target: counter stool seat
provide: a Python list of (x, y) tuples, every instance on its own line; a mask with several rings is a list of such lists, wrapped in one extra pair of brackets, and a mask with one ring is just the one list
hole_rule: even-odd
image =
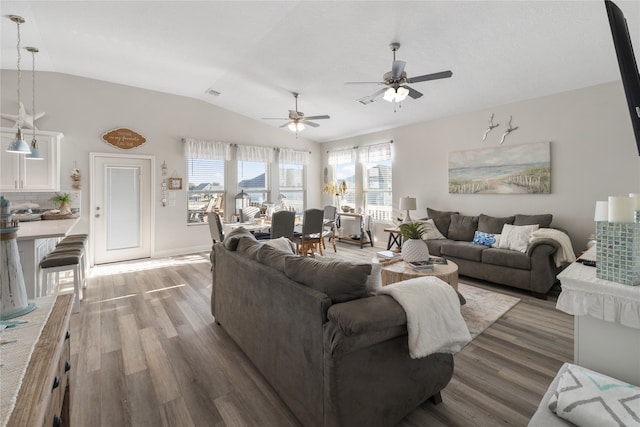
[[(85, 278), (82, 270), (84, 255), (84, 250), (78, 249), (67, 248), (65, 249), (56, 249), (43, 258), (38, 266), (40, 267), (39, 274), (40, 294), (43, 295), (49, 294), (53, 289), (58, 287), (59, 283), (59, 272), (71, 271), (73, 274), (75, 299), (74, 304), (74, 312), (78, 312), (80, 308), (80, 300), (83, 299), (83, 290)], [(55, 283), (51, 284), (49, 274), (55, 274)], [(43, 291), (42, 286), (46, 287), (45, 294)]]

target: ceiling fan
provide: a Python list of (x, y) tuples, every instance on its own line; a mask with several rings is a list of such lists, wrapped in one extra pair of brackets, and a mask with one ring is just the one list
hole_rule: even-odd
[(305, 127), (306, 124), (312, 127), (317, 127), (320, 125), (311, 121), (311, 120), (330, 119), (330, 115), (305, 116), (303, 112), (298, 111), (298, 107), (297, 102), (299, 94), (293, 91), (293, 95), (295, 99), (295, 110), (289, 110), (289, 118), (263, 118), (263, 120), (288, 120), (289, 122), (282, 125), (281, 128), (286, 126), (293, 132), (302, 131)]
[(379, 82), (348, 82), (345, 84), (375, 84), (387, 86), (366, 97), (359, 100), (361, 103), (366, 104), (373, 102), (376, 98), (383, 94), (383, 99), (389, 102), (401, 102), (408, 96), (414, 99), (420, 98), (423, 94), (407, 85), (407, 84), (452, 77), (452, 73), (450, 70), (408, 78), (404, 69), (407, 62), (396, 60), (396, 52), (400, 47), (400, 43), (392, 43), (388, 46), (393, 52), (393, 57), (392, 70), (383, 75), (383, 81)]

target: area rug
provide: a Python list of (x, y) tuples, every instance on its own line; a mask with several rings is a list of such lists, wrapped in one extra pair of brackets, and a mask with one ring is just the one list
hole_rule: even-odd
[(506, 313), (521, 300), (520, 299), (506, 295), (459, 283), (458, 290), (466, 300), (466, 304), (461, 307), (461, 311), (473, 340), (479, 335)]

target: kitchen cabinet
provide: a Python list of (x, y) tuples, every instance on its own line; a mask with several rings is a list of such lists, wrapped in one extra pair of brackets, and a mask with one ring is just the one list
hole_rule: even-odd
[[(23, 154), (9, 153), (4, 150), (15, 137), (16, 133), (16, 128), (0, 128), (0, 191), (7, 192), (48, 192), (60, 190), (60, 143), (63, 137), (63, 133), (37, 130), (35, 133), (39, 148), (44, 158), (43, 160), (27, 160)], [(23, 130), (23, 136), (26, 142), (30, 145), (33, 135), (33, 130)]]

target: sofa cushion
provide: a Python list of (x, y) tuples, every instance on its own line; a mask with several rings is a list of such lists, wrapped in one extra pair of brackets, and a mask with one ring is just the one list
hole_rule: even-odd
[(467, 260), (480, 262), (482, 259), (482, 254), (486, 247), (481, 245), (477, 245), (470, 242), (454, 241), (450, 241), (447, 243), (442, 245), (441, 250), (441, 255), (447, 257), (452, 257), (461, 258)]
[(440, 211), (433, 209), (427, 208), (428, 218), (433, 219), (436, 226), (440, 232), (446, 237), (448, 237), (447, 235), (451, 221), (451, 217), (453, 214), (457, 214), (460, 212), (446, 211)]
[(515, 250), (525, 253), (529, 245), (529, 241), (531, 237), (531, 233), (539, 228), (538, 224), (532, 225), (517, 226), (515, 225), (505, 224), (503, 228), (498, 246), (498, 248)]
[(540, 228), (549, 228), (552, 221), (552, 214), (544, 214), (532, 215), (516, 214), (512, 225), (539, 225)]
[(439, 239), (434, 239), (436, 240), (425, 240), (429, 249), (430, 256), (431, 255), (436, 256), (441, 256), (441, 249), (443, 245), (453, 242), (452, 240), (447, 239), (443, 240)]
[(262, 264), (267, 265), (276, 269), (279, 271), (284, 273), (285, 269), (285, 261), (287, 257), (292, 257), (296, 256), (289, 251), (283, 251), (273, 247), (267, 244), (262, 244), (257, 251), (256, 257), (257, 261)]
[(249, 258), (255, 260), (257, 256), (257, 252), (263, 245), (259, 242), (253, 237), (243, 236), (238, 241), (237, 248), (237, 252), (243, 254)]
[(281, 238), (262, 240), (261, 242), (267, 245), (288, 253), (293, 254), (295, 253), (295, 245), (292, 241), (285, 237), (279, 237)]
[(223, 243), (226, 248), (232, 251), (236, 251), (239, 241), (243, 237), (248, 237), (252, 238), (256, 240), (254, 235), (245, 229), (245, 228), (241, 226), (232, 230), (226, 235)]
[(486, 233), (497, 234), (501, 233), (504, 224), (513, 224), (516, 216), (502, 217), (497, 217), (489, 216), (484, 214), (480, 214), (479, 217), (477, 230)]
[(356, 264), (338, 261), (324, 262), (308, 257), (288, 257), (285, 261), (285, 274), (291, 279), (304, 285), (324, 293), (335, 303), (344, 302), (368, 296), (366, 284), (367, 277), (371, 272), (371, 264)]
[(447, 235), (448, 238), (452, 240), (472, 242), (474, 234), (478, 226), (478, 216), (466, 216), (453, 213)]
[(401, 326), (406, 324), (406, 314), (404, 310), (392, 297), (385, 295), (380, 295), (372, 297), (360, 299), (343, 304), (335, 304), (330, 307), (327, 313), (328, 319), (337, 324), (344, 334), (348, 336), (365, 332), (384, 329), (396, 326)]
[(491, 248), (493, 249), (487, 249), (482, 252), (482, 263), (487, 264), (496, 265), (506, 267), (527, 270), (531, 270), (531, 258), (524, 253), (507, 249)]

